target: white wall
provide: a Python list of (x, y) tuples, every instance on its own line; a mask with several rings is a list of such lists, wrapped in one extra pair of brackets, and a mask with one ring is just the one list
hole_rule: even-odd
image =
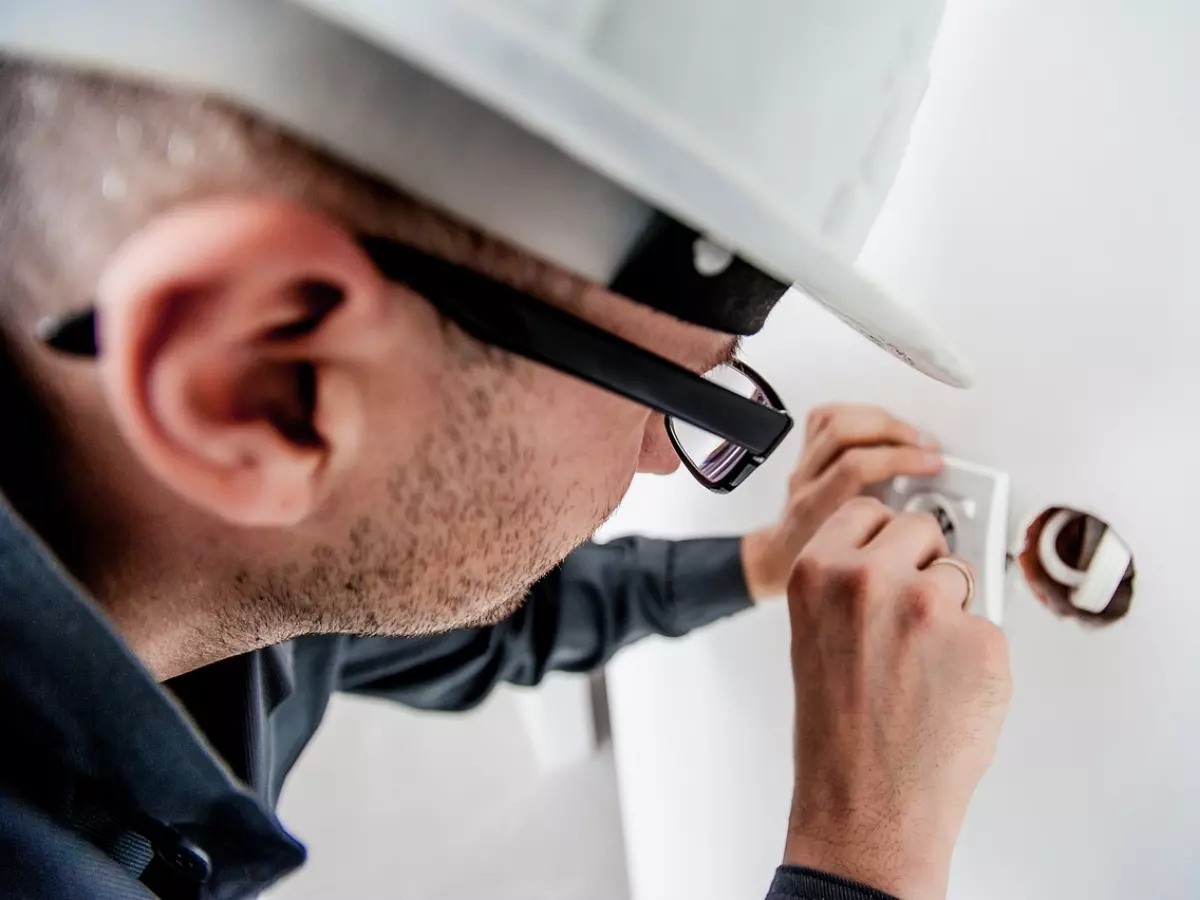
[(611, 750), (546, 769), (540, 762), (519, 706), (522, 690), (501, 688), (479, 710), (466, 714), (423, 714), (382, 701), (335, 696), (320, 732), (299, 762), (283, 792), (279, 815), (287, 827), (309, 847), (309, 863), (270, 894), (273, 900), (435, 900), (625, 900), (627, 890)]
[[(905, 164), (862, 258), (862, 267), (936, 317), (977, 363), (978, 389), (960, 395), (915, 376), (799, 297), (748, 347), (747, 358), (776, 382), (799, 416), (813, 403), (837, 399), (880, 402), (940, 437), (953, 454), (1005, 469), (1013, 476), (1012, 538), (1037, 510), (1060, 502), (1092, 510), (1113, 523), (1135, 552), (1139, 573), (1133, 607), (1126, 619), (1099, 631), (1056, 617), (1011, 578), (1005, 620), (1012, 650), (1016, 694), (996, 764), (979, 791), (956, 856), (950, 895), (959, 899), (1200, 897), (1196, 835), (1200, 834), (1200, 616), (1194, 571), (1200, 450), (1200, 357), (1195, 348), (1200, 329), (1200, 4), (1184, 0), (951, 0), (933, 63), (933, 78)], [(610, 694), (634, 897), (640, 900), (748, 897), (760, 895), (780, 852), (790, 784), (790, 697), (784, 612), (775, 607), (673, 645), (647, 645), (624, 655), (610, 671)], [(685, 478), (640, 482), (611, 530), (653, 530), (676, 535), (737, 529), (769, 520), (777, 508), (798, 439), (729, 499), (708, 497)], [(668, 889), (668, 872), (689, 874)]]

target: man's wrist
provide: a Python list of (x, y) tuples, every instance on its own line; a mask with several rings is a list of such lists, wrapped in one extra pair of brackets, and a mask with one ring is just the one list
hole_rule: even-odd
[(794, 826), (789, 832), (783, 863), (787, 865), (807, 867), (862, 884), (904, 900), (944, 900), (948, 881), (949, 859), (923, 849), (911, 849), (891, 841), (874, 838), (859, 839), (829, 838), (810, 832), (798, 831)]
[(785, 863), (778, 867), (767, 896), (765, 900), (902, 900), (865, 884), (826, 872), (808, 867), (793, 866)]
[(780, 555), (776, 547), (777, 539), (772, 528), (746, 534), (741, 541), (741, 555), (743, 572), (749, 594), (756, 603), (781, 595), (786, 587), (787, 572), (779, 572), (777, 558)]

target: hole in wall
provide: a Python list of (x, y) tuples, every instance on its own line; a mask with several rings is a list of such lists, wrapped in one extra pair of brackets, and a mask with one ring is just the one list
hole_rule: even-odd
[(941, 529), (951, 553), (957, 552), (958, 534), (959, 525), (957, 516), (954, 511), (954, 503), (947, 498), (935, 492), (926, 492), (913, 495), (903, 507), (904, 512), (911, 512), (916, 511), (929, 513), (935, 517)]
[(1038, 599), (1056, 614), (1096, 625), (1110, 624), (1126, 616), (1132, 603), (1136, 573), (1132, 551), (1115, 530), (1103, 520), (1086, 512), (1066, 507), (1051, 507), (1036, 516), (1026, 530), (1024, 546), (1017, 559), (1026, 581)]

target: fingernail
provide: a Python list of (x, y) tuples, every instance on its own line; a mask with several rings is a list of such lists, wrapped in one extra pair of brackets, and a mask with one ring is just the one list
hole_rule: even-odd
[(927, 452), (924, 456), (926, 465), (932, 468), (940, 469), (944, 463), (943, 458), (940, 453), (931, 452)]
[(918, 435), (918, 441), (921, 446), (931, 448), (940, 448), (940, 443), (931, 435), (921, 431)]

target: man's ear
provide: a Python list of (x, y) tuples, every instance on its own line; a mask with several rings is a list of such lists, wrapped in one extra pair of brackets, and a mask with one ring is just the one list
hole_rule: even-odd
[(389, 353), (384, 281), (351, 236), (332, 220), (279, 201), (233, 197), (188, 204), (156, 218), (130, 237), (110, 260), (100, 280), (97, 294), (101, 379), (118, 426), (135, 453), (158, 478), (194, 504), (232, 523), (268, 526), (294, 525), (312, 512), (357, 455), (364, 424), (363, 378), (367, 365)]

